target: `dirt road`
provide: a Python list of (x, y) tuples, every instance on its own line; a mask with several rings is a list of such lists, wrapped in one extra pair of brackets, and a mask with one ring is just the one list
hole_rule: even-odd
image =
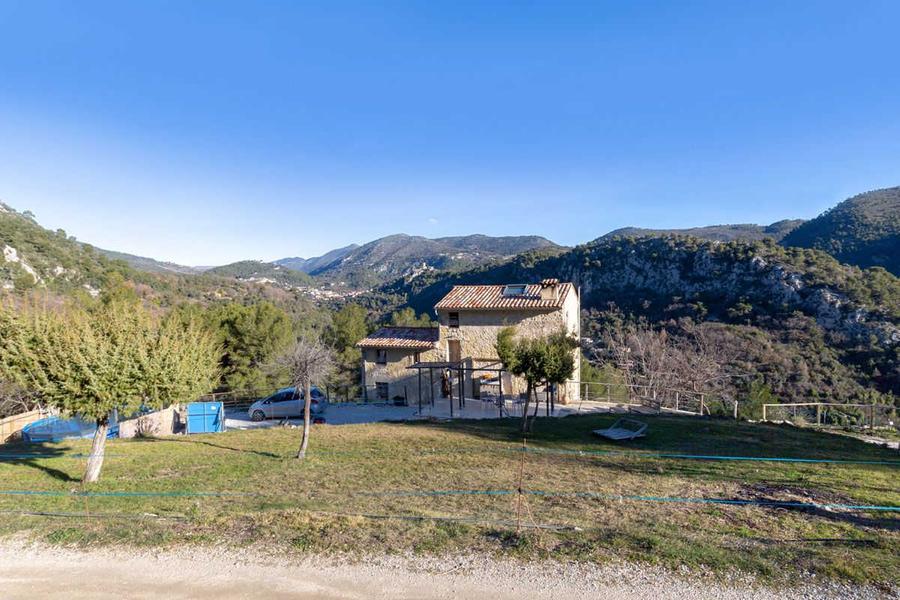
[(669, 575), (649, 568), (625, 565), (601, 567), (578, 565), (527, 565), (474, 558), (430, 559), (388, 557), (360, 564), (341, 563), (325, 558), (268, 557), (257, 551), (227, 551), (213, 548), (157, 551), (109, 550), (86, 552), (11, 542), (0, 543), (0, 596), (5, 600), (33, 599), (65, 600), (134, 598), (143, 600), (204, 599), (348, 600), (389, 598), (399, 600), (410, 599), (509, 600), (562, 598), (684, 600), (707, 598), (726, 599), (823, 598), (884, 598), (877, 590), (829, 586), (784, 592), (757, 588), (744, 581), (731, 581), (727, 586)]

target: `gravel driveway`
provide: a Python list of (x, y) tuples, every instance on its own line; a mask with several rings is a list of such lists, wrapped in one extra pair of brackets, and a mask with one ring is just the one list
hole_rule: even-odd
[(102, 550), (87, 552), (6, 541), (0, 544), (0, 595), (5, 600), (65, 600), (130, 598), (150, 600), (205, 599), (283, 599), (287, 600), (394, 599), (522, 600), (565, 599), (675, 600), (714, 599), (886, 598), (890, 596), (876, 590), (830, 585), (776, 591), (754, 586), (738, 578), (725, 584), (699, 578), (676, 577), (650, 567), (623, 565), (601, 567), (584, 565), (503, 563), (482, 557), (387, 557), (356, 564), (318, 557), (293, 559), (277, 553), (274, 558), (252, 550), (232, 551), (213, 548), (148, 551), (126, 550)]

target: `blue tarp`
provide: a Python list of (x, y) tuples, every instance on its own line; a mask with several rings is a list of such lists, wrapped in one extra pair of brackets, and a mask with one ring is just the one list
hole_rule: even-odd
[[(77, 418), (67, 419), (55, 416), (39, 420), (25, 426), (21, 432), (23, 441), (30, 443), (55, 442), (71, 438), (92, 438), (96, 430), (96, 424), (87, 422)], [(111, 425), (107, 437), (111, 438), (118, 436), (118, 425)]]

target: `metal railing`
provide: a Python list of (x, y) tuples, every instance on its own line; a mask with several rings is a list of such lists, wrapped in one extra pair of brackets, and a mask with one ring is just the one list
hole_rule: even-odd
[(636, 384), (605, 382), (579, 382), (581, 389), (581, 396), (584, 400), (645, 407), (660, 412), (664, 411), (700, 415), (710, 415), (714, 412), (737, 415), (737, 401), (710, 399), (705, 393), (665, 387)]
[(900, 419), (897, 407), (886, 404), (878, 404), (811, 402), (802, 403), (762, 404), (762, 420), (772, 422), (788, 422), (798, 425), (824, 427), (843, 427), (869, 429), (886, 428), (900, 428)]

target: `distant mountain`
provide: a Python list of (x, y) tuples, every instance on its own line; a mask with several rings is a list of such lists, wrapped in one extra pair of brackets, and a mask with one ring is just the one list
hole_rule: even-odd
[(429, 239), (424, 237), (399, 234), (385, 237), (371, 242), (342, 253), (339, 259), (310, 270), (308, 273), (324, 281), (360, 288), (379, 285), (400, 277), (413, 277), (430, 270), (446, 270), (453, 271), (491, 263), (501, 262), (525, 251), (536, 250), (554, 251), (561, 248), (545, 238), (537, 236), (494, 237), (482, 235)]
[(252, 260), (248, 260), (215, 267), (208, 270), (203, 274), (222, 277), (229, 277), (244, 281), (277, 285), (281, 287), (308, 287), (313, 285), (313, 279), (305, 273), (287, 268), (278, 264)]
[(275, 264), (297, 271), (308, 273), (323, 269), (340, 260), (352, 251), (360, 246), (357, 244), (352, 244), (344, 247), (332, 250), (320, 256), (306, 259), (298, 257), (292, 257), (281, 259), (274, 261)]
[(802, 220), (782, 220), (767, 226), (752, 224), (735, 224), (717, 225), (683, 229), (648, 229), (633, 227), (628, 227), (617, 229), (606, 234), (596, 241), (620, 237), (645, 237), (690, 236), (705, 240), (726, 242), (733, 241), (758, 241), (769, 238), (779, 241), (805, 221)]
[(121, 260), (138, 270), (151, 273), (168, 273), (195, 274), (203, 272), (205, 269), (198, 267), (191, 267), (163, 261), (158, 261), (154, 259), (115, 251), (97, 248), (97, 252), (112, 260)]
[(864, 267), (881, 266), (896, 275), (900, 275), (900, 186), (863, 193), (844, 201), (828, 211), (796, 228), (782, 240), (783, 245), (824, 250), (842, 262)]

